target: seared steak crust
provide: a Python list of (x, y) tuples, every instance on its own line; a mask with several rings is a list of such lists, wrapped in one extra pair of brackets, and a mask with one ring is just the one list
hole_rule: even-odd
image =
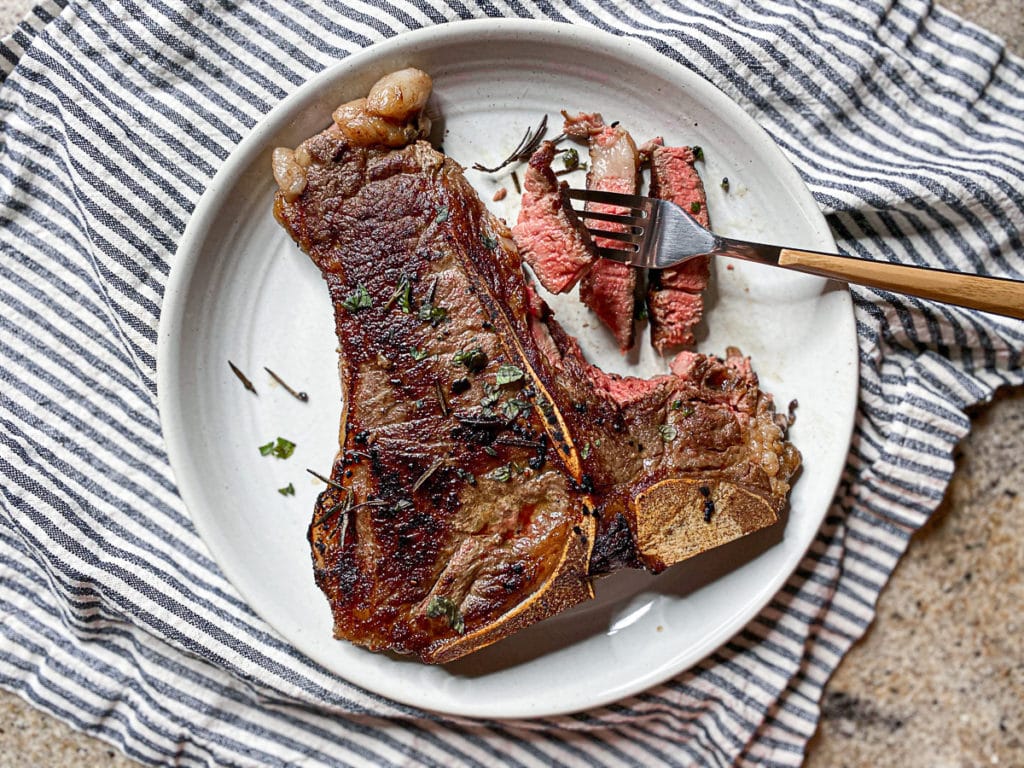
[(421, 141), (401, 149), (359, 145), (335, 125), (281, 160), (283, 186), (275, 201), (275, 216), (322, 271), (334, 304), (343, 396), (340, 448), (308, 529), (315, 575), (332, 608), (336, 635), (376, 650), (412, 653), (431, 663), (453, 660), (592, 596), (590, 575), (641, 564), (654, 571), (776, 521), (800, 458), (784, 437), (785, 426), (738, 351), (721, 360), (700, 355), (679, 356), (673, 373), (647, 381), (609, 376), (590, 365), (527, 283), (506, 227), (488, 213), (456, 164)]

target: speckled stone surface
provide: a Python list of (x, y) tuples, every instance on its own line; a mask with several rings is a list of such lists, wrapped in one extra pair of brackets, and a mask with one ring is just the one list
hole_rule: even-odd
[[(914, 768), (962, 768), (987, 765), (1024, 767), (1024, 441), (1024, 391), (1003, 394), (975, 413), (973, 433), (959, 449), (958, 472), (936, 517), (915, 539), (878, 604), (878, 618), (866, 637), (848, 655), (827, 687), (822, 725), (810, 746), (808, 768), (851, 768), (862, 766)], [(131, 766), (136, 764), (107, 745), (33, 709), (20, 698), (0, 690), (0, 768), (20, 766)], [(947, 0), (945, 6), (1005, 37), (1014, 51), (1024, 54), (1024, 3), (1018, 0)], [(31, 0), (0, 0), (0, 34), (6, 34), (31, 5)]]

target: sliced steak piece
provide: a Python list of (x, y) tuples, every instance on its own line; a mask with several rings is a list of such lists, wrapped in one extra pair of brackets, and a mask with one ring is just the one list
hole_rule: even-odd
[(551, 167), (556, 151), (554, 143), (545, 142), (530, 159), (525, 175), (522, 203), (517, 223), (512, 231), (517, 248), (542, 285), (551, 293), (561, 293), (571, 289), (596, 260), (587, 232), (564, 199), (563, 188), (568, 185), (559, 183)]
[(777, 520), (799, 458), (745, 360), (733, 354), (725, 361), (698, 355), (679, 359), (679, 372), (620, 388), (588, 363), (527, 284), (507, 228), (488, 212), (456, 164), (420, 141), (403, 148), (363, 143), (337, 124), (274, 161), (280, 187), (274, 215), (322, 271), (334, 305), (343, 396), (340, 448), (308, 529), (316, 580), (331, 605), (336, 636), (374, 649), (416, 654), (426, 662), (448, 662), (592, 596), (590, 576), (628, 565), (659, 569)]
[[(693, 329), (703, 316), (703, 293), (709, 277), (709, 261), (707, 257), (692, 260), (672, 269), (650, 270), (648, 274), (647, 305), (653, 346), (661, 353), (675, 347), (692, 345), (694, 341)], [(708, 210), (703, 184), (695, 168), (695, 155), (692, 147), (676, 147), (653, 146), (650, 153), (651, 175), (651, 195), (677, 204), (705, 226), (709, 226)]]
[[(565, 119), (563, 130), (567, 135), (589, 142), (590, 168), (587, 177), (587, 188), (636, 195), (639, 185), (640, 156), (633, 139), (623, 127), (605, 125), (601, 115), (594, 113), (571, 116), (563, 112)], [(599, 259), (583, 277), (580, 284), (580, 298), (612, 332), (622, 352), (633, 347), (635, 333), (634, 315), (638, 274), (635, 268), (611, 260)], [(620, 207), (588, 203), (588, 210), (610, 213), (629, 213)], [(617, 243), (597, 236), (594, 241), (598, 247), (616, 247)], [(622, 231), (622, 226), (602, 222), (599, 227), (614, 231)]]

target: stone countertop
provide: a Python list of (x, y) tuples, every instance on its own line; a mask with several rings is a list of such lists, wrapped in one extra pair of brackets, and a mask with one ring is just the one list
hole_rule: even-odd
[[(809, 768), (840, 768), (869, 765), (932, 768), (991, 765), (1024, 766), (1024, 526), (1024, 391), (1003, 393), (975, 412), (973, 432), (958, 449), (957, 473), (941, 507), (927, 527), (918, 533), (879, 601), (877, 619), (865, 638), (848, 654), (827, 687), (820, 730), (811, 743), (807, 761)], [(102, 765), (118, 768), (137, 765), (111, 747), (33, 709), (16, 695), (0, 691), (0, 768), (28, 765), (63, 766)], [(1013, 51), (1024, 54), (1024, 17), (1020, 0), (945, 0), (948, 8), (1004, 37)], [(0, 35), (12, 28), (31, 5), (31, 0), (0, 0)]]

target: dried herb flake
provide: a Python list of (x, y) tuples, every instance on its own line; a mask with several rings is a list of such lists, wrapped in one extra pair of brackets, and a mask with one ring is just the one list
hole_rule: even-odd
[(287, 486), (277, 489), (280, 494), (284, 496), (295, 496), (295, 489), (293, 483), (290, 482)]

